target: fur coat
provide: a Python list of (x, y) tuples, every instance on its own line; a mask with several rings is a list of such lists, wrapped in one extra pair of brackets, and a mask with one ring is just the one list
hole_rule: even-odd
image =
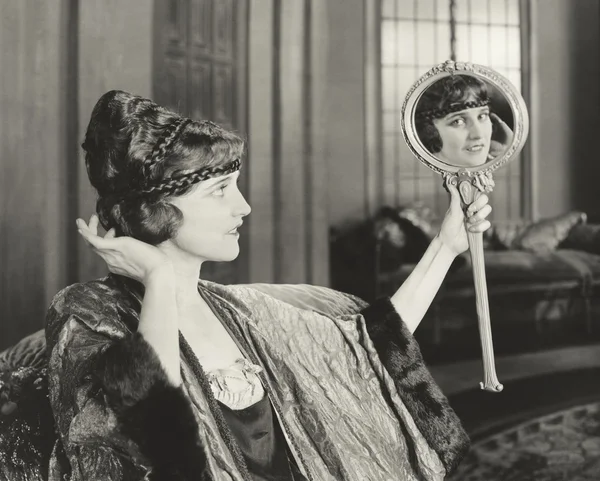
[[(367, 306), (360, 299), (325, 288), (310, 286), (247, 285), (227, 286), (201, 281), (198, 289), (251, 361), (262, 367), (261, 379), (299, 468), (310, 481), (334, 481), (441, 480), (456, 467), (468, 450), (469, 440), (454, 412), (426, 369), (417, 344), (387, 298)], [(71, 286), (57, 294), (47, 314), (46, 336), (49, 359), (49, 396), (59, 435), (51, 456), (49, 477), (50, 481), (189, 480), (250, 480), (244, 462), (209, 387), (205, 373), (186, 348), (187, 342), (180, 336), (182, 385), (176, 388), (170, 385), (155, 353), (137, 331), (144, 286), (124, 277), (111, 275), (103, 279)]]

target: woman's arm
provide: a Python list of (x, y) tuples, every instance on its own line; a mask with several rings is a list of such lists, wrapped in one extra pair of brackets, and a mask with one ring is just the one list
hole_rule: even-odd
[(98, 217), (93, 214), (88, 225), (81, 219), (77, 219), (78, 231), (88, 245), (105, 261), (110, 272), (128, 277), (142, 283), (145, 289), (139, 323), (138, 332), (147, 343), (152, 347), (165, 371), (168, 379), (173, 386), (181, 385), (180, 366), (178, 315), (175, 290), (175, 277), (172, 265), (164, 254), (156, 247), (129, 237), (115, 238), (114, 229), (110, 229), (104, 237), (98, 235)]
[[(453, 261), (457, 255), (468, 249), (468, 243), (465, 225), (465, 216), (462, 210), (460, 196), (455, 186), (447, 185), (451, 195), (450, 206), (440, 229), (440, 233), (434, 238), (423, 256), (405, 281), (391, 298), (392, 304), (407, 326), (410, 332), (414, 333), (438, 291)], [(483, 194), (467, 208), (467, 221), (470, 232), (482, 232), (490, 227), (490, 223), (486, 219), (491, 211), (487, 196)]]
[(142, 283), (145, 288), (137, 331), (132, 332), (124, 327), (118, 302), (119, 294), (102, 282), (71, 286), (58, 295), (49, 311), (47, 331), (53, 361), (51, 365), (53, 391), (65, 397), (53, 400), (53, 409), (59, 422), (63, 440), (73, 456), (82, 445), (107, 445), (136, 456), (129, 446), (136, 446), (140, 454), (156, 472), (164, 473), (166, 479), (195, 479), (201, 477), (206, 467), (206, 460), (198, 455), (200, 443), (196, 420), (190, 402), (181, 386), (178, 318), (173, 267), (164, 255), (155, 247), (127, 237), (115, 238), (112, 228), (104, 238), (97, 235), (97, 219), (94, 215), (89, 225), (78, 219), (79, 231), (93, 250), (105, 260), (110, 272), (129, 277)]
[(138, 331), (144, 339), (154, 350), (164, 369), (168, 379), (173, 386), (181, 385), (178, 322), (178, 313), (176, 302), (174, 275), (172, 267), (164, 266), (152, 272), (145, 282), (145, 290), (140, 317)]
[(432, 241), (421, 259), (408, 277), (391, 298), (391, 302), (411, 333), (414, 333), (432, 302), (456, 255), (446, 246), (437, 235)]

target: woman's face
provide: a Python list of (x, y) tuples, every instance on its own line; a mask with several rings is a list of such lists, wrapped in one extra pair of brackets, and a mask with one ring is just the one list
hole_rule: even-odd
[(451, 164), (466, 167), (472, 167), (482, 165), (487, 161), (492, 133), (492, 123), (490, 119), (490, 112), (488, 106), (467, 109), (449, 114), (441, 119), (434, 119), (433, 122), (439, 133), (442, 140), (442, 150), (436, 155)]
[(237, 183), (239, 176), (239, 171), (224, 176), (212, 178), (201, 182), (190, 192), (182, 196), (172, 198), (169, 202), (179, 208), (183, 215), (183, 221), (175, 237), (168, 242), (195, 258), (211, 261), (231, 261), (239, 255), (239, 237), (238, 228), (242, 223), (242, 219), (251, 212), (251, 208), (239, 190)]

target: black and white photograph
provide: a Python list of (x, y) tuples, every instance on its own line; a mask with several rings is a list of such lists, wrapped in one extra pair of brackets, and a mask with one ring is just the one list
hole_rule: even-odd
[(600, 471), (600, 171), (596, 142), (600, 134), (600, 0), (0, 0), (0, 481), (599, 481)]

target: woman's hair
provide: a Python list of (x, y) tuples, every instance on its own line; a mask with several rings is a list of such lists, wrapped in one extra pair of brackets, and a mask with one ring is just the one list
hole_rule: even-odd
[(117, 235), (127, 235), (153, 245), (159, 244), (173, 237), (184, 219), (181, 211), (169, 202), (169, 197), (188, 193), (194, 184), (207, 178), (232, 172), (238, 169), (245, 144), (241, 138), (209, 121), (193, 121), (159, 106), (150, 100), (123, 91), (113, 90), (103, 95), (94, 107), (82, 147), (85, 153), (85, 162), (89, 179), (98, 196), (96, 209), (101, 225), (107, 230), (114, 227)]
[(426, 149), (432, 153), (437, 153), (442, 150), (443, 144), (438, 131), (433, 122), (434, 119), (442, 118), (452, 112), (487, 105), (490, 101), (486, 84), (475, 76), (455, 74), (443, 78), (428, 87), (418, 101), (416, 106), (415, 125), (418, 136)]

